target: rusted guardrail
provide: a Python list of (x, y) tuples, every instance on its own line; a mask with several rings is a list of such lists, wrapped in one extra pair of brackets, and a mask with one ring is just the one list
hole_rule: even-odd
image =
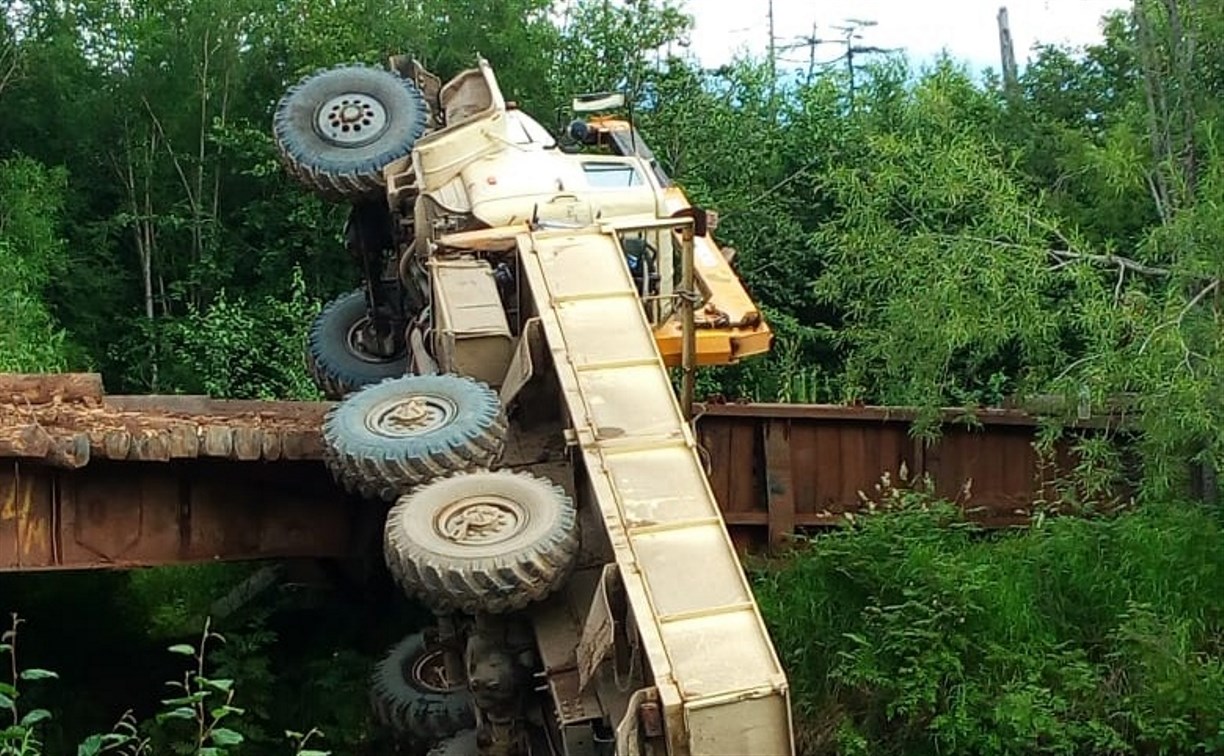
[[(974, 426), (956, 420), (965, 416), (965, 410), (945, 410), (939, 439), (928, 443), (910, 433), (918, 412), (900, 408), (767, 404), (699, 405), (698, 437), (709, 458), (709, 480), (734, 538), (741, 547), (777, 545), (799, 529), (844, 524), (847, 516), (860, 511), (886, 475), (895, 487), (930, 476), (936, 495), (960, 503), (975, 521), (993, 527), (1027, 523), (1037, 503), (1058, 498), (1057, 484), (1076, 464), (1073, 448), (1076, 437), (1107, 432), (1108, 423), (1093, 420), (1069, 429), (1049, 455), (1039, 455), (1035, 442), (1040, 421), (1034, 416), (1017, 410), (978, 410)], [(1115, 490), (1112, 496), (1125, 496), (1127, 491)]]

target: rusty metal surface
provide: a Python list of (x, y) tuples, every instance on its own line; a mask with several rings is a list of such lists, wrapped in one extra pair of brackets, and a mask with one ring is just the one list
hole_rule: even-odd
[[(359, 534), (378, 531), (382, 509), (349, 498), (334, 484), (323, 465), (319, 426), (330, 403), (224, 401), (182, 396), (102, 397), (89, 377), (67, 375), (44, 384), (0, 381), (0, 420), (0, 570), (139, 566), (193, 561), (345, 556), (371, 548)], [(910, 437), (914, 411), (894, 408), (758, 404), (699, 406), (698, 435), (715, 498), (740, 548), (778, 544), (798, 529), (837, 525), (862, 508), (886, 473), (894, 483), (930, 475), (939, 495), (962, 503), (976, 521), (993, 526), (1026, 523), (1036, 501), (1056, 499), (1054, 480), (1074, 464), (1069, 440), (1061, 443), (1053, 460), (1041, 460), (1033, 446), (1038, 418), (1013, 409), (979, 413), (976, 430), (954, 422), (963, 412), (948, 410), (941, 438), (929, 446)], [(1092, 420), (1073, 433), (1098, 433), (1107, 422)]]
[(1095, 420), (1081, 424), (1056, 445), (1052, 458), (1041, 459), (1034, 445), (1039, 422), (1036, 417), (1010, 409), (978, 414), (979, 428), (952, 423), (963, 412), (948, 410), (939, 440), (928, 444), (910, 436), (915, 412), (896, 408), (759, 405), (702, 405), (697, 426), (700, 442), (708, 457), (709, 478), (724, 517), (739, 547), (778, 544), (797, 529), (845, 524), (847, 516), (864, 510), (867, 499), (879, 499), (878, 487), (886, 477), (894, 487), (903, 487), (930, 475), (936, 495), (958, 503), (974, 521), (993, 527), (1027, 523), (1037, 502), (1057, 500), (1055, 482), (1073, 467), (1072, 445), (1076, 435), (1098, 433), (1109, 421)]
[(275, 463), (194, 459), (160, 463), (96, 461), (79, 470), (65, 470), (20, 460), (0, 460), (0, 571), (76, 568), (122, 568), (193, 562), (301, 557), (343, 557), (361, 554), (377, 544), (367, 538), (382, 522), (383, 507), (351, 499), (335, 486), (321, 463), (283, 460)]

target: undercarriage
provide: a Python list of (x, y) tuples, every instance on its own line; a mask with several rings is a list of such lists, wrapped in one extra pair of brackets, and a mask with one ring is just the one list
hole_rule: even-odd
[[(724, 364), (768, 349), (770, 333), (709, 234), (706, 214), (689, 206), (629, 126), (607, 119), (572, 126), (563, 145), (504, 99), (486, 62), (443, 83), (413, 61), (395, 58), (389, 71), (345, 66), (306, 78), (283, 97), (273, 125), (288, 171), (321, 196), (352, 205), (344, 238), (364, 284), (325, 308), (311, 332), (309, 361), (320, 390), (337, 402), (324, 421), (325, 458), (334, 478), (356, 495), (387, 504), (383, 559), (404, 594), (432, 608), (437, 622), (393, 647), (373, 677), (372, 703), (382, 723), (435, 756), (630, 756), (636, 754), (792, 754), (787, 685), (710, 490), (687, 416), (696, 364)], [(673, 393), (668, 367), (682, 368), (682, 399)], [(612, 156), (588, 156), (586, 147), (611, 146)]]

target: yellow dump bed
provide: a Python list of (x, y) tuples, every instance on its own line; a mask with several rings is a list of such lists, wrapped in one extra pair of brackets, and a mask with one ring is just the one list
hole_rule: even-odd
[(537, 305), (593, 491), (609, 537), (664, 710), (670, 753), (768, 756), (794, 753), (787, 683), (701, 465), (693, 435), (680, 410), (652, 330), (646, 318), (615, 235), (592, 229), (527, 232), (517, 236), (520, 257)]

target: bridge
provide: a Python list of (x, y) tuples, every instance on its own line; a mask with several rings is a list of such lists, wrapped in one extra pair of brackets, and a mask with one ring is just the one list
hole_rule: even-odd
[[(104, 394), (101, 377), (90, 373), (51, 375), (0, 375), (0, 571), (144, 567), (178, 563), (295, 558), (348, 559), (379, 552), (386, 505), (352, 497), (336, 485), (323, 464), (319, 424), (332, 403), (216, 400), (197, 396), (113, 396)], [(899, 408), (764, 404), (698, 404), (694, 420), (710, 483), (735, 543), (744, 551), (779, 545), (800, 530), (838, 525), (864, 508), (886, 476), (897, 487), (931, 476), (937, 494), (964, 505), (974, 519), (992, 528), (1028, 522), (1034, 501), (1055, 499), (1055, 482), (1075, 463), (1070, 448), (1076, 435), (1105, 432), (1106, 422), (1091, 419), (1072, 428), (1048, 459), (1033, 447), (1039, 418), (1017, 410), (977, 410), (974, 424), (959, 422), (964, 410), (946, 410), (939, 440), (922, 441), (910, 433), (917, 413)]]

